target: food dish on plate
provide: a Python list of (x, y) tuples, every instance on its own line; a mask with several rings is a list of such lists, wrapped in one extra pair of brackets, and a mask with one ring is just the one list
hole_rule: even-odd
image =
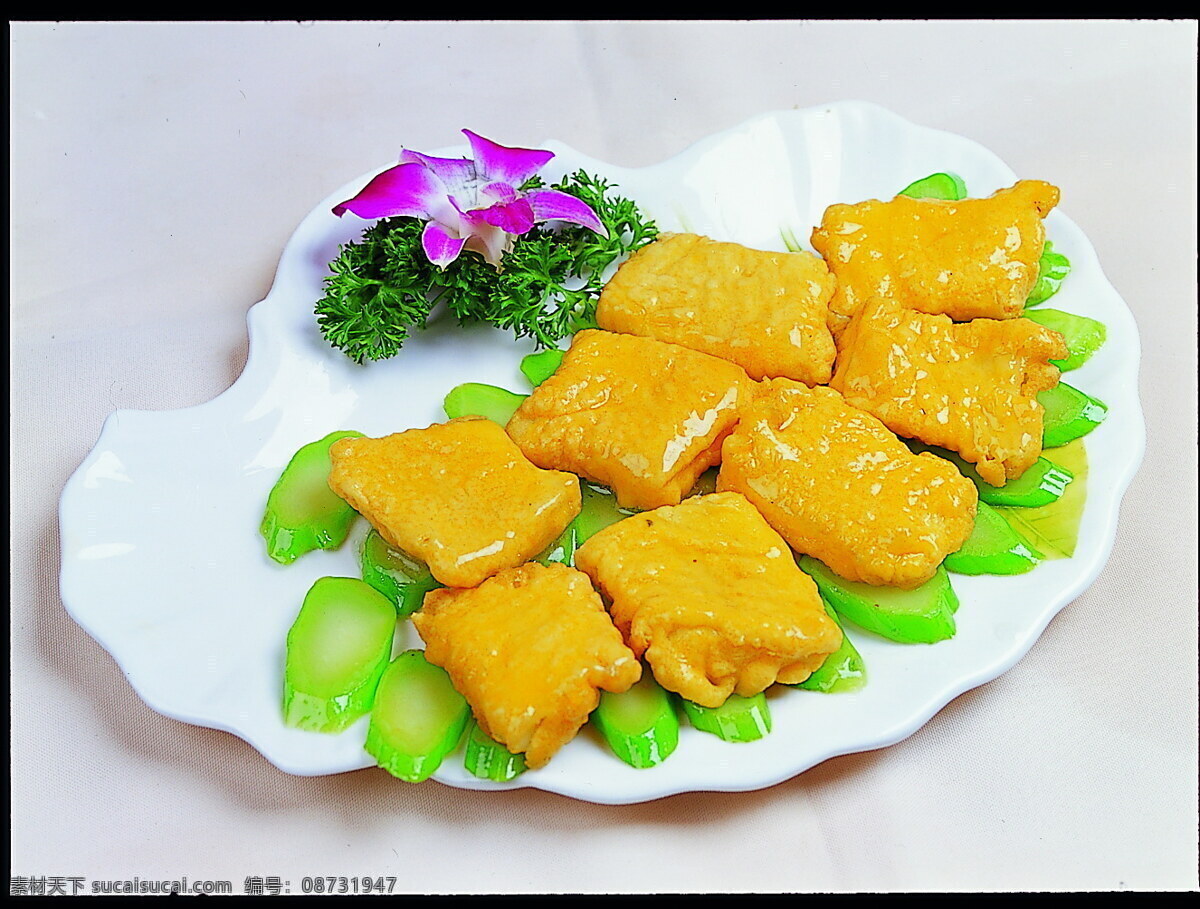
[[(677, 753), (649, 777), (623, 774), (582, 735), (544, 767), (514, 781), (598, 801), (635, 801), (694, 788), (744, 789), (773, 783), (833, 754), (886, 744), (908, 734), (956, 693), (1000, 673), (1027, 649), (1046, 620), (1098, 572), (1115, 517), (1115, 505), (1140, 453), (1136, 397), (1104, 377), (1115, 373), (1085, 369), (1083, 386), (1109, 400), (1114, 416), (1096, 437), (1103, 454), (1091, 467), (1101, 475), (1098, 497), (1091, 497), (1076, 559), (1039, 565), (1036, 586), (1011, 578), (1005, 619), (1017, 633), (997, 635), (985, 608), (992, 587), (963, 580), (963, 603), (974, 606), (955, 638), (939, 646), (937, 661), (922, 660), (920, 672), (912, 672), (917, 655), (884, 646), (870, 637), (855, 637), (874, 676), (885, 680), (903, 671), (906, 685), (872, 684), (833, 707), (812, 696), (789, 696), (771, 701), (777, 714), (776, 731), (740, 754), (738, 766), (711, 773), (713, 750), (684, 728)], [(271, 689), (278, 684), (277, 670), (267, 671), (246, 685), (190, 685), (186, 690), (166, 685), (143, 644), (132, 650), (116, 629), (134, 626), (126, 618), (117, 625), (89, 607), (107, 586), (103, 578), (115, 569), (121, 578), (126, 617), (148, 599), (127, 595), (143, 581), (163, 577), (144, 558), (157, 550), (154, 537), (139, 536), (135, 549), (92, 547), (95, 557), (79, 559), (80, 502), (96, 502), (102, 510), (122, 492), (127, 503), (147, 487), (146, 460), (119, 442), (118, 429), (136, 424), (128, 415), (112, 420), (105, 439), (64, 495), (64, 599), (78, 619), (115, 652), (138, 691), (157, 708), (186, 720), (228, 728), (245, 736), (281, 767), (306, 774), (366, 765), (359, 733), (341, 736), (285, 735), (279, 729), (277, 701), (271, 709)], [(309, 337), (303, 310), (281, 305), (284, 300), (312, 300), (311, 284), (291, 280), (328, 252), (330, 239), (351, 235), (332, 230), (326, 214), (313, 213), (286, 254), (272, 298), (252, 315), (252, 354), (245, 378), (215, 406), (196, 410), (195, 418), (245, 412), (227, 423), (256, 446), (245, 454), (251, 484), (239, 481), (228, 488), (244, 500), (247, 485), (258, 485), (261, 495), (299, 444), (339, 427), (352, 425), (377, 438), (404, 426), (427, 425), (430, 417), (405, 416), (405, 408), (381, 408), (397, 375), (419, 375), (434, 348), (414, 347), (403, 366), (366, 373), (344, 369), (310, 344), (263, 346), (264, 326), (272, 325), (275, 338)], [(771, 155), (782, 149), (780, 161), (791, 162), (798, 146), (811, 155), (831, 124), (837, 124), (839, 141), (861, 149), (889, 147), (889, 162), (856, 185), (835, 179), (813, 182), (819, 192), (793, 188), (776, 195), (818, 215), (829, 203), (881, 193), (931, 169), (917, 159), (961, 168), (973, 186), (1004, 185), (1012, 176), (973, 146), (916, 129), (867, 106), (845, 105), (758, 120), (737, 131), (740, 149), (762, 157), (745, 164), (782, 174)], [(340, 551), (316, 552), (286, 569), (274, 566), (269, 576), (244, 567), (239, 573), (266, 607), (255, 614), (235, 611), (247, 647), (281, 640), (280, 625), (294, 617), (300, 593), (314, 574), (349, 568), (357, 539)], [(1132, 368), (1120, 358), (1134, 332), (1125, 312), (1098, 275), (1085, 240), (1055, 212), (1058, 247), (1083, 266), (1074, 302), (1089, 314), (1103, 318), (1118, 341), (1102, 348), (1096, 356), (1118, 372)], [(757, 235), (743, 225), (797, 223), (795, 212), (787, 219), (759, 206), (753, 218), (723, 227), (681, 181), (670, 184), (678, 208), (692, 206), (686, 227), (698, 233), (732, 237), (753, 246), (766, 246), (772, 227)], [(655, 189), (668, 186), (659, 176), (607, 171), (673, 229), (670, 198)], [(464, 335), (455, 345), (474, 363), (468, 378), (505, 383), (503, 359)], [(195, 679), (193, 652), (218, 673), (225, 662), (214, 662), (203, 630), (174, 653), (173, 667)], [(675, 175), (719, 160), (731, 143), (719, 136), (670, 165)], [(279, 420), (273, 437), (260, 422), (264, 401), (289, 400), (287, 413), (319, 414), (303, 423)], [(488, 786), (447, 762), (435, 776), (453, 785)], [(821, 740), (807, 743), (782, 730), (811, 728), (800, 716), (821, 717)], [(241, 565), (240, 547), (223, 546), (218, 539), (211, 555), (221, 565)], [(204, 599), (218, 606), (206, 616), (212, 628), (229, 627), (217, 596)], [(273, 387), (286, 398), (262, 398), (262, 377), (280, 375)], [(437, 401), (446, 388), (435, 383), (409, 401)], [(232, 649), (240, 666), (268, 665), (245, 659), (239, 640)], [(235, 710), (225, 707), (222, 692), (240, 691)], [(203, 582), (191, 585), (187, 599), (210, 592)], [(582, 157), (561, 149), (567, 166)], [(134, 478), (132, 488), (118, 485), (122, 475)], [(315, 357), (320, 367), (295, 369)], [(357, 751), (342, 740), (358, 738)], [(203, 478), (206, 472), (193, 470), (188, 476)], [(141, 577), (128, 571), (136, 561)], [(116, 461), (105, 453), (119, 451)]]
[(530, 768), (543, 767), (558, 750), (575, 736), (599, 703), (600, 689), (617, 693), (628, 690), (642, 676), (639, 662), (623, 641), (586, 574), (564, 565), (532, 563), (501, 571), (475, 588), (433, 590), (412, 619), (426, 646), (427, 660), (446, 669), (456, 689), (468, 700), (481, 729), (511, 752), (523, 754)]
[(884, 424), (867, 412), (848, 405), (836, 390), (825, 387), (812, 388), (780, 378), (758, 393), (726, 443), (717, 489), (735, 490), (746, 496), (797, 552), (815, 556), (847, 580), (909, 588), (927, 582), (947, 555), (959, 549), (973, 531), (976, 487), (945, 460), (926, 454), (914, 455)]
[(572, 474), (538, 468), (526, 460), (507, 435), (491, 420), (467, 417), (421, 429), (411, 429), (378, 439), (348, 438), (332, 443), (329, 485), (373, 525), (391, 546), (425, 563), (439, 583), (471, 588), (502, 569), (524, 564), (554, 540), (580, 511), (579, 483)]
[[(912, 286), (892, 297), (886, 278), (855, 312), (837, 340), (834, 379), (821, 349), (807, 364), (809, 384), (786, 378), (754, 380), (740, 366), (786, 365), (770, 335), (790, 322), (793, 347), (817, 335), (833, 349), (828, 302), (836, 287), (824, 263), (808, 252), (769, 253), (696, 235), (663, 234), (632, 254), (602, 290), (596, 320), (630, 333), (583, 329), (553, 362), (542, 355), (523, 370), (536, 387), (530, 396), (472, 382), (446, 395), (448, 422), (375, 440), (353, 437), (332, 441), (329, 485), (369, 519), (384, 539), (411, 538), (394, 559), (405, 565), (423, 552), (439, 559), (430, 574), (455, 588), (402, 597), (428, 649), (396, 658), (400, 680), (426, 679), (406, 697), (389, 696), (393, 674), (380, 677), (385, 699), (373, 714), (365, 748), (401, 780), (422, 781), (453, 748), (470, 709), (481, 741), (500, 761), (464, 758), (470, 772), (507, 780), (542, 765), (576, 735), (591, 714), (616, 755), (640, 768), (655, 766), (675, 751), (674, 696), (694, 727), (733, 741), (755, 741), (770, 732), (770, 711), (762, 693), (776, 684), (797, 685), (857, 657), (855, 688), (862, 683), (861, 660), (839, 625), (843, 618), (900, 643), (952, 639), (958, 601), (947, 573), (1015, 575), (1031, 571), (1042, 558), (976, 489), (1020, 477), (1038, 460), (1045, 410), (1035, 395), (1055, 388), (1068, 344), (1057, 330), (1032, 320), (976, 318), (959, 324), (919, 309), (928, 302)], [(510, 549), (497, 540), (478, 550), (445, 552), (445, 531), (468, 535), (473, 545), (543, 513), (552, 503), (502, 480), (517, 463), (508, 435), (538, 464), (608, 483), (617, 504), (640, 513), (537, 523)], [(987, 236), (980, 214), (1012, 211), (1015, 200), (1048, 185), (1025, 180), (984, 207), (964, 205), (928, 215), (954, 267)], [(611, 641), (613, 623), (632, 659), (645, 659), (637, 694), (622, 697), (638, 678), (617, 679), (593, 650)], [(583, 582), (568, 565), (579, 565), (604, 595), (605, 621), (578, 622), (573, 600)], [(1002, 297), (1022, 265), (997, 261), (997, 246), (979, 290)], [(943, 173), (916, 182), (901, 194), (965, 196), (965, 184)], [(950, 458), (911, 450), (892, 430), (916, 443), (938, 441), (977, 463), (968, 477)], [(902, 248), (888, 230), (907, 236), (909, 218), (892, 218), (871, 236)], [(412, 255), (385, 264), (379, 281), (402, 281)], [(715, 493), (705, 494), (695, 483), (709, 464), (719, 464)], [(492, 439), (493, 457), (453, 441)], [(526, 503), (495, 521), (491, 501)], [(514, 256), (529, 243), (517, 225), (508, 241)], [(1018, 227), (1007, 226), (1009, 252), (1023, 245)], [(423, 702), (448, 706), (438, 725)], [(600, 219), (595, 233), (611, 236), (620, 226)], [(433, 522), (444, 530), (431, 538), (413, 534)], [(655, 694), (656, 712), (630, 708)], [(488, 208), (497, 224), (506, 224), (502, 203)], [(764, 319), (763, 292), (780, 310)], [(843, 688), (835, 678), (815, 690)]]
[(666, 506), (622, 520), (591, 537), (576, 553), (576, 563), (606, 596), (615, 623), (638, 657), (644, 657), (660, 685), (703, 707), (721, 707), (733, 693), (745, 697), (762, 692), (776, 682), (801, 683), (842, 643), (842, 632), (824, 610), (814, 582), (797, 568), (786, 544), (747, 500), (738, 493), (718, 493), (690, 497), (677, 506)]
[[(1070, 353), (1064, 334), (1032, 320), (975, 318), (955, 325), (918, 281), (892, 287), (886, 275), (832, 343), (830, 296), (854, 279), (833, 280), (825, 263), (806, 251), (771, 253), (692, 234), (660, 234), (625, 260), (601, 291), (596, 321), (630, 333), (581, 329), (557, 362), (535, 363), (532, 395), (470, 382), (446, 395), (448, 422), (375, 440), (353, 437), (332, 441), (329, 486), (365, 515), (383, 538), (423, 545), (434, 578), (459, 589), (426, 591), (412, 616), (428, 646), (424, 655), (397, 657), (401, 680), (427, 675), (423, 694), (385, 698), (369, 729), (366, 750), (402, 780), (420, 781), (436, 768), (464, 729), (464, 698), (480, 733), (514, 775), (543, 766), (597, 710), (597, 725), (617, 755), (643, 769), (673, 754), (672, 692), (694, 727), (733, 741), (757, 740), (771, 730), (764, 690), (776, 684), (802, 684), (849, 646), (840, 617), (902, 643), (953, 638), (958, 601), (947, 573), (1015, 575), (1031, 571), (1042, 558), (998, 512), (979, 500), (976, 483), (1002, 486), (1034, 465), (1043, 434), (1083, 435), (1096, 425), (1045, 426), (1038, 392), (1055, 390), (1060, 362)], [(961, 179), (937, 173), (906, 188), (869, 233), (844, 219), (838, 231), (866, 242), (867, 254), (908, 277), (917, 258), (905, 246), (926, 240), (942, 251), (940, 278), (993, 301), (1033, 289), (1032, 264), (1011, 260), (1052, 205), (1058, 189), (1029, 180), (973, 206)], [(509, 436), (536, 465), (609, 485), (618, 505), (635, 511), (596, 533), (577, 522), (540, 521), (508, 549), (497, 539), (479, 550), (445, 552), (446, 530), (477, 543), (550, 508), (539, 495), (502, 482), (516, 463)], [(570, 596), (580, 590), (573, 563), (592, 576), (627, 649), (647, 662), (638, 695), (621, 696), (637, 679), (614, 683), (590, 649), (609, 640), (609, 623), (575, 623)], [(475, 199), (496, 245), (478, 253), (497, 270), (527, 247), (533, 226), (513, 217), (522, 192), (511, 186), (502, 197)], [(420, 182), (395, 195), (395, 215), (422, 219), (445, 191), (461, 212), (455, 180), (469, 159), (440, 163), (444, 186), (417, 159), (387, 172), (402, 184), (420, 170)], [(538, 584), (537, 639), (518, 623), (515, 648), (499, 646), (514, 623), (476, 605), (528, 599)], [(442, 232), (469, 228), (429, 220), (422, 254), (470, 284), (479, 260), (442, 255)], [(403, 286), (421, 254), (392, 252), (361, 277)], [(446, 442), (458, 434), (477, 435), (490, 417), (500, 459)], [(892, 430), (916, 443), (938, 441), (976, 465), (968, 477), (950, 459), (911, 450)], [(642, 732), (629, 722), (635, 703), (662, 687), (656, 719)], [(594, 218), (593, 234), (611, 238), (622, 226), (566, 193)], [(789, 325), (790, 343), (812, 357), (782, 356), (771, 335)], [(758, 374), (789, 365), (808, 379), (752, 379), (742, 363)], [(697, 494), (700, 473), (720, 464), (714, 495)], [(496, 522), (488, 499), (525, 503)], [(533, 153), (490, 144), (490, 155), (511, 155), (514, 168)], [(583, 681), (594, 675), (607, 680), (607, 702)], [(471, 762), (467, 768), (493, 779), (493, 762)], [(449, 706), (438, 726), (425, 701)], [(857, 246), (847, 242), (837, 254), (848, 265)], [(924, 197), (942, 195), (945, 208), (924, 206)], [(999, 227), (1005, 242), (983, 258)], [(527, 704), (545, 684), (551, 701)], [(921, 213), (896, 213), (914, 196)], [(402, 563), (421, 554), (410, 546), (396, 554)], [(649, 754), (627, 746), (635, 738), (649, 741)], [(555, 290), (546, 285), (543, 311), (555, 304)], [(487, 476), (488, 497), (468, 487)], [(562, 678), (539, 658), (551, 651)], [(412, 193), (433, 194), (413, 210)], [(379, 177), (360, 196), (378, 195)], [(420, 536), (432, 521), (443, 533)], [(554, 536), (555, 547), (530, 560)]]
[(611, 488), (622, 506), (647, 509), (677, 503), (690, 491), (701, 474), (719, 461), (721, 443), (737, 421), (738, 405), (750, 385), (745, 372), (734, 363), (672, 344), (643, 337), (588, 329), (575, 335), (559, 369), (519, 405), (506, 430), (531, 462), (550, 469), (571, 471)]
[(848, 404), (872, 414), (899, 435), (958, 452), (977, 469), (981, 477), (992, 486), (1003, 486), (1011, 478), (1019, 478), (1041, 456), (1045, 410), (1037, 395), (1058, 385), (1059, 369), (1048, 361), (1068, 356), (1063, 335), (1029, 319), (977, 319), (955, 323), (946, 315), (931, 315), (906, 309), (894, 299), (875, 297), (863, 304), (839, 339), (838, 366), (829, 386), (842, 392)]
[(1059, 189), (1043, 181), (1022, 180), (985, 198), (955, 200), (916, 198), (901, 194), (890, 201), (871, 200), (854, 204), (836, 204), (826, 208), (821, 225), (812, 232), (812, 245), (825, 258), (838, 283), (830, 305), (830, 322), (839, 332), (851, 316), (872, 296), (886, 296), (923, 312), (946, 314), (957, 320), (1014, 318), (1022, 312), (1038, 278), (1038, 263), (1046, 239), (1043, 220), (1059, 201)]
[(752, 249), (741, 244), (719, 241), (693, 234), (664, 235), (631, 254), (602, 289), (595, 312), (599, 328), (650, 337), (721, 357), (742, 366), (751, 378), (787, 377), (811, 384), (827, 384), (833, 367), (835, 347), (827, 325), (828, 304), (836, 285), (824, 260), (809, 252), (785, 253)]

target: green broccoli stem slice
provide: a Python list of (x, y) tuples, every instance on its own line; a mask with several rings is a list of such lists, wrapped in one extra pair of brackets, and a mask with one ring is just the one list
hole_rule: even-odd
[(966, 198), (967, 192), (966, 186), (962, 178), (955, 174), (942, 172), (933, 174), (913, 182), (903, 189), (899, 194), (919, 199), (933, 199), (949, 201), (958, 201)]
[(977, 486), (981, 502), (993, 506), (1028, 507), (1042, 507), (1060, 499), (1075, 476), (1070, 470), (1042, 456), (1019, 477), (1010, 480), (1002, 487), (995, 487), (980, 480)]
[(618, 505), (615, 495), (606, 487), (594, 485), (584, 480), (581, 485), (582, 499), (580, 514), (573, 521), (576, 537), (576, 545), (581, 546), (593, 535), (606, 527), (634, 514), (633, 510), (623, 508)]
[(591, 721), (601, 733), (616, 756), (631, 766), (641, 769), (658, 765), (673, 753), (678, 744), (680, 726), (672, 696), (656, 682), (651, 673), (643, 669), (642, 677), (633, 687), (619, 694), (602, 690), (598, 706), (591, 716)]
[(1026, 307), (1036, 307), (1057, 293), (1063, 281), (1068, 275), (1071, 269), (1071, 263), (1066, 256), (1053, 250), (1053, 242), (1046, 240), (1038, 264), (1038, 275), (1033, 288), (1026, 302)]
[(464, 383), (455, 387), (445, 396), (443, 408), (447, 416), (451, 419), (467, 416), (481, 416), (492, 420), (502, 426), (506, 425), (527, 395), (517, 393), (492, 385), (481, 383)]
[(714, 708), (705, 707), (684, 699), (682, 703), (685, 714), (695, 729), (718, 736), (725, 741), (739, 743), (751, 742), (762, 738), (771, 732), (771, 717), (769, 708), (764, 692), (747, 697), (731, 694), (721, 706)]
[(282, 564), (289, 564), (308, 552), (338, 548), (346, 539), (357, 515), (353, 508), (329, 488), (328, 479), (331, 468), (329, 449), (336, 440), (349, 437), (362, 437), (361, 433), (353, 431), (336, 431), (319, 440), (304, 445), (294, 454), (269, 493), (260, 529), (270, 558)]
[[(806, 679), (791, 686), (801, 689), (826, 693), (846, 692), (856, 690), (866, 683), (866, 670), (864, 661), (848, 635), (843, 632), (843, 637), (838, 649), (828, 656), (821, 666)], [(828, 615), (841, 627), (842, 623), (835, 610), (822, 598), (824, 608)]]
[(1060, 333), (1063, 337), (1068, 349), (1068, 356), (1063, 359), (1048, 361), (1064, 372), (1079, 368), (1102, 346), (1106, 339), (1106, 327), (1104, 322), (1055, 309), (1045, 308), (1025, 313), (1025, 317)]
[(1088, 463), (1084, 442), (1079, 440), (1055, 450), (1055, 461), (1071, 471), (1073, 478), (1062, 497), (1044, 506), (1031, 508), (996, 507), (1018, 533), (1047, 559), (1069, 558), (1074, 554), (1087, 496), (1086, 492)]
[(949, 572), (967, 575), (1015, 575), (1031, 571), (1041, 560), (1041, 555), (1028, 545), (1000, 513), (984, 502), (978, 502), (974, 528), (971, 535), (959, 550), (947, 556), (943, 564)]
[(1062, 496), (1073, 477), (1072, 472), (1042, 456), (1019, 477), (1011, 479), (1003, 486), (993, 486), (982, 479), (974, 465), (955, 452), (925, 444), (915, 440), (905, 440), (909, 447), (914, 453), (929, 452), (952, 462), (964, 476), (975, 484), (981, 502), (996, 506), (1038, 507), (1050, 504)]
[(939, 566), (933, 577), (922, 585), (908, 590), (892, 587), (871, 585), (842, 578), (817, 559), (803, 554), (798, 561), (799, 567), (813, 578), (821, 594), (842, 619), (847, 620), (864, 629), (901, 643), (935, 643), (952, 637), (956, 630), (954, 615), (959, 603), (944, 565)]
[(283, 708), (285, 724), (310, 731), (339, 732), (371, 709), (379, 680), (390, 658), (396, 624), (396, 611), (391, 601), (357, 578), (322, 577), (312, 585), (286, 638)]
[(515, 778), (525, 771), (527, 767), (523, 754), (509, 752), (506, 748), (486, 734), (477, 722), (471, 721), (471, 727), (466, 739), (464, 755), (464, 766), (473, 776), (498, 782), (506, 782)]
[(378, 765), (397, 778), (410, 782), (420, 782), (430, 777), (457, 746), (470, 718), (470, 711), (466, 700), (454, 688), (446, 671), (426, 661), (423, 651), (413, 649), (399, 654), (385, 669), (379, 682), (366, 739), (365, 750), (377, 761)]
[(407, 617), (420, 608), (426, 593), (442, 586), (432, 575), (426, 564), (389, 545), (376, 530), (372, 529), (364, 540), (360, 555), (360, 567), (363, 580), (384, 595), (395, 605), (400, 616)]
[(1101, 401), (1061, 381), (1055, 387), (1039, 393), (1037, 398), (1045, 410), (1043, 421), (1043, 449), (1059, 447), (1088, 434), (1104, 421), (1108, 407)]
[(565, 352), (556, 348), (551, 348), (527, 355), (521, 360), (520, 369), (522, 373), (530, 383), (535, 388), (557, 371), (563, 360)]
[(578, 546), (576, 527), (573, 520), (549, 546), (533, 560), (545, 565), (556, 563), (573, 566), (575, 552)]

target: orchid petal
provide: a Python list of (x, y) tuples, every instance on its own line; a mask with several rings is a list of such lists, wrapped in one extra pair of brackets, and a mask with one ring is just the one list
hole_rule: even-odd
[(554, 153), (547, 150), (528, 149), (502, 146), (464, 128), (463, 133), (468, 137), (472, 150), (477, 172), (488, 181), (501, 181), (517, 187), (534, 175), (554, 157)]
[(567, 193), (555, 190), (531, 190), (525, 196), (532, 209), (536, 221), (561, 220), (584, 226), (604, 236), (608, 236), (608, 231), (591, 207), (576, 197)]
[(503, 255), (512, 248), (512, 236), (501, 229), (493, 226), (484, 224), (467, 239), (466, 248), (479, 253), (490, 264), (499, 269)]
[(501, 256), (512, 247), (512, 235), (501, 228), (490, 223), (482, 214), (482, 210), (460, 211), (462, 226), (461, 234), (466, 237), (466, 248), (479, 253), (491, 264), (499, 269)]
[(500, 203), (508, 203), (512, 202), (518, 198), (518, 194), (515, 188), (510, 184), (502, 182), (492, 182), (483, 187), (481, 195)]
[(471, 210), (470, 215), (509, 233), (517, 235), (526, 233), (534, 226), (535, 220), (534, 213), (528, 201), (524, 199), (517, 199), (511, 203), (494, 205), (487, 208)]
[(332, 212), (340, 218), (347, 210), (365, 219), (399, 216), (428, 217), (445, 206), (440, 200), (446, 196), (446, 189), (442, 182), (431, 170), (418, 163), (404, 163), (386, 170), (375, 177), (353, 198), (333, 207)]
[(432, 156), (412, 150), (403, 149), (399, 158), (402, 163), (419, 163), (428, 168), (441, 179), (446, 186), (449, 194), (460, 195), (478, 182), (475, 164), (468, 158), (445, 158)]
[(426, 226), (422, 234), (422, 246), (430, 262), (440, 268), (444, 268), (455, 260), (466, 244), (467, 238), (463, 237), (456, 237), (450, 234), (444, 226), (435, 221), (431, 221)]

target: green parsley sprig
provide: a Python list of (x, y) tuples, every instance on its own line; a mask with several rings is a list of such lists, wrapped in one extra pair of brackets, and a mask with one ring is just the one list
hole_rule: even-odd
[[(558, 227), (540, 224), (517, 238), (497, 270), (475, 254), (463, 254), (442, 271), (428, 261), (420, 243), (424, 222), (406, 217), (382, 219), (367, 229), (359, 240), (343, 244), (324, 282), (325, 294), (316, 305), (317, 323), (328, 342), (358, 363), (394, 356), (414, 331), (424, 327), (434, 306), (442, 302), (461, 324), (485, 323), (511, 331), (517, 337), (532, 337), (538, 347), (551, 347), (576, 330), (594, 324), (596, 301), (612, 264), (658, 237), (657, 227), (628, 199), (615, 194), (611, 183), (580, 170), (551, 186), (587, 202), (608, 230), (607, 237), (571, 223)], [(527, 190), (545, 185), (535, 176), (521, 188)]]

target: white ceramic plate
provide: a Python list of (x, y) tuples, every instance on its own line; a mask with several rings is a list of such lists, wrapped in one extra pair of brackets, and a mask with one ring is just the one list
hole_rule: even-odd
[[(331, 193), (305, 218), (286, 247), (270, 294), (249, 312), (250, 353), (244, 373), (230, 389), (207, 404), (168, 412), (118, 411), (109, 416), (96, 446), (65, 487), (61, 502), (62, 596), (70, 615), (113, 655), (142, 699), (165, 716), (236, 733), (288, 774), (315, 775), (355, 770), (374, 763), (364, 751), (365, 720), (337, 736), (301, 732), (282, 725), (280, 706), (285, 635), (310, 584), (322, 575), (357, 575), (356, 548), (364, 527), (339, 551), (314, 553), (285, 568), (268, 560), (258, 528), (266, 495), (291, 455), (303, 444), (345, 427), (376, 436), (440, 421), (444, 392), (464, 380), (527, 389), (517, 365), (531, 345), (487, 328), (462, 330), (439, 318), (391, 360), (358, 367), (323, 341), (312, 315), (329, 259), (364, 226), (353, 216), (338, 220), (329, 209), (358, 190), (368, 174)], [(599, 803), (632, 803), (690, 790), (748, 790), (775, 784), (835, 755), (887, 746), (913, 733), (952, 698), (1001, 674), (1029, 650), (1051, 618), (1096, 579), (1112, 548), (1121, 497), (1141, 461), (1145, 435), (1137, 393), (1139, 343), (1133, 316), (1103, 275), (1088, 239), (1057, 209), (1047, 219), (1048, 235), (1074, 268), (1051, 306), (1101, 319), (1108, 325), (1108, 343), (1068, 381), (1109, 403), (1109, 419), (1089, 436), (1089, 492), (1077, 553), (1018, 577), (954, 577), (961, 601), (956, 638), (934, 645), (901, 645), (849, 628), (869, 670), (869, 684), (853, 694), (829, 695), (789, 689), (772, 694), (773, 732), (757, 743), (732, 745), (684, 726), (677, 752), (656, 769), (634, 770), (612, 756), (589, 726), (544, 768), (504, 785), (478, 780), (464, 771), (460, 752), (446, 759), (434, 778), (453, 786), (478, 789), (533, 787)], [(968, 139), (920, 127), (870, 104), (851, 102), (764, 115), (698, 143), (667, 162), (641, 169), (614, 168), (555, 142), (543, 143), (558, 154), (544, 174), (552, 178), (581, 167), (614, 181), (666, 229), (684, 229), (761, 248), (783, 250), (783, 228), (804, 241), (828, 204), (891, 196), (913, 180), (941, 170), (959, 173), (974, 196), (1012, 184), (1017, 176), (991, 153)], [(403, 622), (397, 648), (421, 646), (410, 622)], [(465, 145), (434, 153), (465, 154)]]

